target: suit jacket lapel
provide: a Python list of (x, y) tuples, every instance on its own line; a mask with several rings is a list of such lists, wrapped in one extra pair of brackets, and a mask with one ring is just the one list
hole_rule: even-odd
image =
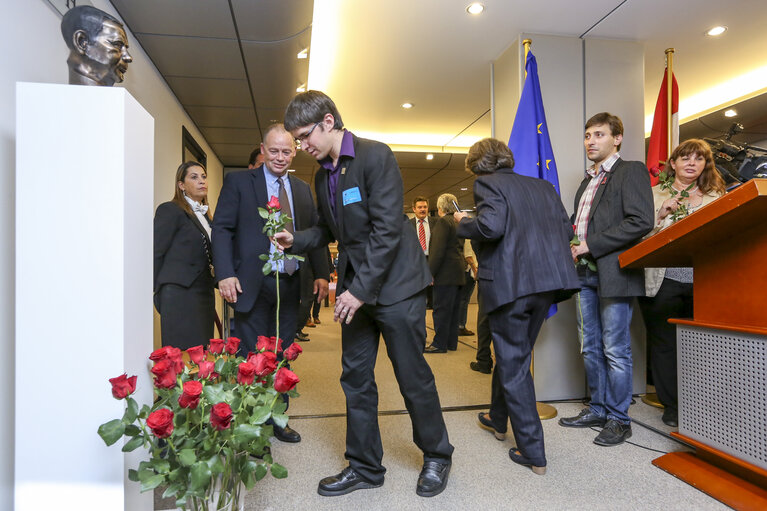
[(195, 226), (204, 236), (208, 244), (210, 244), (210, 239), (207, 232), (204, 228), (199, 219), (198, 219), (196, 214), (189, 214), (187, 211), (186, 214)]
[(250, 171), (254, 188), (255, 208), (253, 214), (260, 218), (258, 214), (258, 207), (265, 207), (269, 200), (268, 196), (266, 181), (264, 177), (264, 173), (263, 166), (262, 166)]
[(330, 203), (330, 199), (328, 187), (328, 170), (321, 167), (315, 177), (315, 189), (318, 195), (317, 199), (319, 208), (322, 210), (322, 215), (325, 220), (327, 225), (331, 230), (335, 239), (339, 241), (339, 230), (331, 210)]
[(623, 160), (618, 159), (612, 167), (610, 172), (603, 171), (596, 177), (593, 179), (599, 179), (600, 181), (595, 194), (589, 213), (589, 221), (590, 223), (598, 204), (602, 197), (609, 181), (616, 170)]

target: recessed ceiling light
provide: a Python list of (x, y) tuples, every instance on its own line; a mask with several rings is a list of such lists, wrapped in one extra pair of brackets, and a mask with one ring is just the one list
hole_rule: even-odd
[(301, 93), (306, 91), (306, 83), (303, 83), (296, 88), (296, 92), (297, 92)]
[(473, 15), (477, 15), (483, 12), (484, 10), (484, 5), (478, 2), (475, 2), (466, 7), (467, 12)]
[(406, 102), (400, 105), (404, 109), (409, 109), (413, 108), (414, 105), (413, 104), (409, 102)]
[(728, 27), (722, 26), (715, 26), (707, 31), (706, 34), (710, 36), (716, 36), (720, 35), (726, 31)]
[(426, 154), (426, 157), (425, 155), (426, 160), (433, 160), (434, 156), (433, 154)]
[(303, 48), (297, 55), (297, 59), (307, 59), (308, 57), (308, 48)]
[(462, 191), (467, 191), (468, 189), (467, 187), (463, 187), (459, 189)]
[(725, 116), (729, 118), (729, 117), (733, 117), (737, 116), (737, 112), (733, 109), (729, 109), (724, 112), (724, 114)]

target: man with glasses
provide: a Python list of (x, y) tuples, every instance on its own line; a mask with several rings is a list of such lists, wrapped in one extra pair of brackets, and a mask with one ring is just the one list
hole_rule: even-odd
[(340, 473), (319, 481), (318, 494), (328, 496), (342, 495), (358, 489), (379, 487), (383, 484), (385, 469), (381, 464), (383, 452), (377, 417), (378, 398), (374, 375), (379, 339), (382, 335), (412, 422), (414, 441), (424, 454), (424, 464), (417, 483), (416, 494), (427, 497), (439, 494), (447, 484), (453, 448), (448, 439), (433, 375), (423, 356), (425, 340), (425, 288), (431, 283), (431, 276), (416, 233), (403, 213), (403, 181), (392, 151), (382, 143), (357, 137), (343, 128), (342, 119), (333, 101), (320, 91), (307, 91), (296, 96), (287, 107), (284, 124), (304, 150), (316, 158), (322, 165), (315, 178), (315, 190), (319, 207), (319, 224), (292, 234), (285, 230), (274, 237), (277, 245), (298, 252), (324, 246), (337, 239), (339, 250), (337, 292), (334, 319), (342, 324), (342, 384), (347, 404), (346, 458), (350, 465)]

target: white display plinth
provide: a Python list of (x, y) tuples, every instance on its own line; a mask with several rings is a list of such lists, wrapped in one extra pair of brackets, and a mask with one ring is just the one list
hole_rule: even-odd
[(139, 494), (139, 485), (127, 480), (127, 468), (136, 468), (145, 453), (140, 449), (125, 456), (120, 443), (107, 447), (97, 433), (98, 425), (123, 415), (124, 402), (113, 399), (108, 379), (124, 373), (139, 375), (136, 399), (140, 404), (152, 402), (152, 390), (147, 371), (148, 355), (153, 348), (152, 285), (152, 240), (154, 120), (125, 89), (51, 84), (17, 83), (16, 253), (15, 508), (20, 511), (45, 509), (110, 510), (152, 510), (152, 492)]

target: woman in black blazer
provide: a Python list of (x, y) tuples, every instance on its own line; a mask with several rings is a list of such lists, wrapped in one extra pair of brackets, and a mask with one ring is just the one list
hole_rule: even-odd
[(172, 346), (184, 350), (194, 346), (207, 344), (213, 333), (215, 313), (214, 282), (210, 238), (211, 219), (207, 203), (207, 175), (202, 165), (190, 160), (179, 167), (176, 174), (176, 188), (174, 198), (158, 206), (154, 220), (154, 303), (161, 317), (162, 346)]
[(437, 203), (439, 217), (432, 230), (428, 262), (433, 278), (433, 319), (435, 334), (431, 345), (425, 349), (425, 353), (445, 353), (449, 350), (456, 351), (458, 342), (458, 327), (460, 307), (460, 288), (465, 282), (466, 261), (463, 256), (463, 240), (456, 236), (456, 224), (452, 215), (456, 210), (452, 203), (457, 200), (454, 195), (447, 193), (439, 196)]

